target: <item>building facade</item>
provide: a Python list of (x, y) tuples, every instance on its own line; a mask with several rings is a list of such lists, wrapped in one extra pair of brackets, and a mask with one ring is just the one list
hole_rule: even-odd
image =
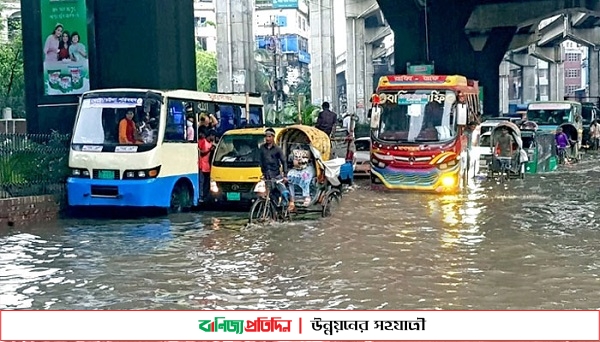
[(194, 14), (195, 34), (198, 46), (206, 51), (216, 52), (217, 31), (216, 28), (216, 9), (214, 0), (194, 0)]
[(20, 28), (21, 17), (20, 4), (20, 0), (2, 0), (2, 6), (0, 14), (2, 23), (1, 27), (0, 36), (0, 41), (5, 42), (14, 37), (15, 34), (19, 32)]
[[(576, 90), (585, 89), (587, 85), (587, 71), (586, 67), (587, 53), (587, 47), (583, 46), (572, 41), (567, 41), (562, 43), (564, 53), (563, 60), (564, 94), (566, 98), (574, 96)], [(534, 81), (536, 98), (530, 100), (545, 101), (549, 100), (549, 87), (551, 82), (549, 80), (550, 72), (548, 63), (538, 59), (535, 65), (536, 72)], [(508, 80), (509, 86), (508, 93), (509, 103), (513, 104), (526, 103), (530, 99), (523, 99), (523, 82), (522, 78), (523, 72), (521, 67), (515, 65), (511, 65)]]
[(299, 79), (307, 77), (311, 56), (309, 51), (310, 22), (308, 2), (304, 0), (256, 0), (255, 15), (255, 27), (256, 47), (274, 56), (277, 62), (277, 74), (284, 85), (291, 86), (297, 85)]

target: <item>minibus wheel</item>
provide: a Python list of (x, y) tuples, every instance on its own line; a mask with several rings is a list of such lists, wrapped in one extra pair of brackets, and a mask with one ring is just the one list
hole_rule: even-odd
[(172, 213), (179, 213), (192, 207), (192, 199), (189, 188), (183, 182), (178, 182), (173, 189), (171, 195), (170, 205), (169, 212)]

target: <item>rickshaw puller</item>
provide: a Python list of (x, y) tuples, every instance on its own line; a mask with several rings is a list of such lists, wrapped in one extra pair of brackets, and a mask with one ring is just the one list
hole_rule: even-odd
[[(287, 206), (289, 201), (289, 191), (284, 183), (287, 183), (287, 164), (282, 149), (274, 143), (275, 131), (271, 128), (267, 128), (265, 131), (265, 143), (260, 148), (260, 163), (262, 175), (270, 195), (277, 195), (281, 194), (282, 198), (282, 205)], [(272, 198), (277, 198), (277, 196), (273, 196)], [(275, 193), (271, 193), (271, 191), (275, 191)]]

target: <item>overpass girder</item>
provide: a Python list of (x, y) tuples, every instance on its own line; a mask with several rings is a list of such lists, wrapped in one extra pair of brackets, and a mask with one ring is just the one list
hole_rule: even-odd
[(505, 60), (512, 64), (516, 65), (520, 67), (533, 67), (536, 65), (536, 61), (534, 57), (531, 56), (527, 53), (522, 52), (518, 53), (513, 52), (509, 52), (505, 58), (504, 60)]
[(466, 32), (475, 32), (488, 31), (495, 27), (505, 27), (514, 26), (519, 27), (546, 18), (569, 11), (593, 14), (600, 14), (600, 3), (596, 0), (592, 1), (584, 0), (541, 0), (543, 1), (504, 3), (477, 5), (471, 15), (465, 27)]
[[(378, 2), (375, 0), (345, 0), (346, 5), (345, 8), (346, 18), (365, 18), (377, 13), (377, 11), (381, 12)], [(383, 14), (379, 14), (382, 18), (383, 18)]]
[(532, 44), (536, 44), (539, 40), (539, 34), (515, 34), (509, 46), (508, 50), (511, 51), (518, 52), (522, 50), (526, 49)]
[(365, 31), (365, 43), (369, 44), (378, 45), (380, 44), (382, 40), (392, 33), (392, 31), (389, 25), (384, 25), (386, 26), (382, 26), (375, 28), (366, 28)]
[(581, 29), (573, 28), (569, 27), (565, 33), (565, 37), (564, 41), (568, 39), (583, 45), (594, 47), (600, 46), (600, 27), (596, 27), (587, 29)]
[(531, 44), (528, 49), (528, 54), (534, 57), (549, 63), (561, 63), (565, 61), (563, 57), (564, 53), (564, 49), (562, 45), (558, 45), (551, 47), (540, 47), (535, 44)]
[(537, 44), (541, 46), (547, 45), (549, 43), (558, 39), (564, 39), (566, 30), (570, 27), (567, 17), (561, 16), (546, 26), (539, 31), (539, 39)]

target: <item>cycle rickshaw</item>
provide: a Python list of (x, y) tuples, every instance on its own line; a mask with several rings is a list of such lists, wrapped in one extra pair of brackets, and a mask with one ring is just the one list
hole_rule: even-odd
[[(518, 126), (510, 122), (502, 122), (493, 128), (491, 132), (490, 145), (492, 149), (492, 157), (488, 169), (488, 178), (493, 178), (498, 175), (502, 181), (512, 178), (524, 178), (525, 170), (525, 164), (528, 160), (527, 152), (523, 149), (523, 144), (521, 136), (521, 131)], [(512, 143), (510, 147), (510, 151), (503, 153), (499, 153), (497, 146), (500, 140), (504, 130), (506, 130), (508, 135), (512, 138)]]
[[(331, 158), (331, 145), (329, 137), (323, 132), (313, 127), (302, 125), (294, 125), (285, 128), (279, 135), (277, 143), (282, 149), (286, 156), (292, 155), (295, 149), (302, 149), (310, 155), (309, 166), (314, 168), (314, 175), (310, 180), (309, 190), (310, 194), (310, 201), (297, 205), (294, 212), (289, 211), (286, 204), (281, 195), (275, 197), (268, 191), (265, 181), (261, 181), (255, 186), (254, 190), (259, 196), (252, 205), (250, 211), (249, 223), (264, 223), (272, 221), (282, 221), (291, 220), (291, 215), (313, 212), (320, 213), (322, 217), (329, 217), (342, 198), (342, 184), (340, 180), (340, 169), (345, 162), (345, 158)], [(302, 189), (300, 185), (288, 182), (288, 188), (293, 186), (295, 195), (294, 202), (299, 203), (303, 202)]]

